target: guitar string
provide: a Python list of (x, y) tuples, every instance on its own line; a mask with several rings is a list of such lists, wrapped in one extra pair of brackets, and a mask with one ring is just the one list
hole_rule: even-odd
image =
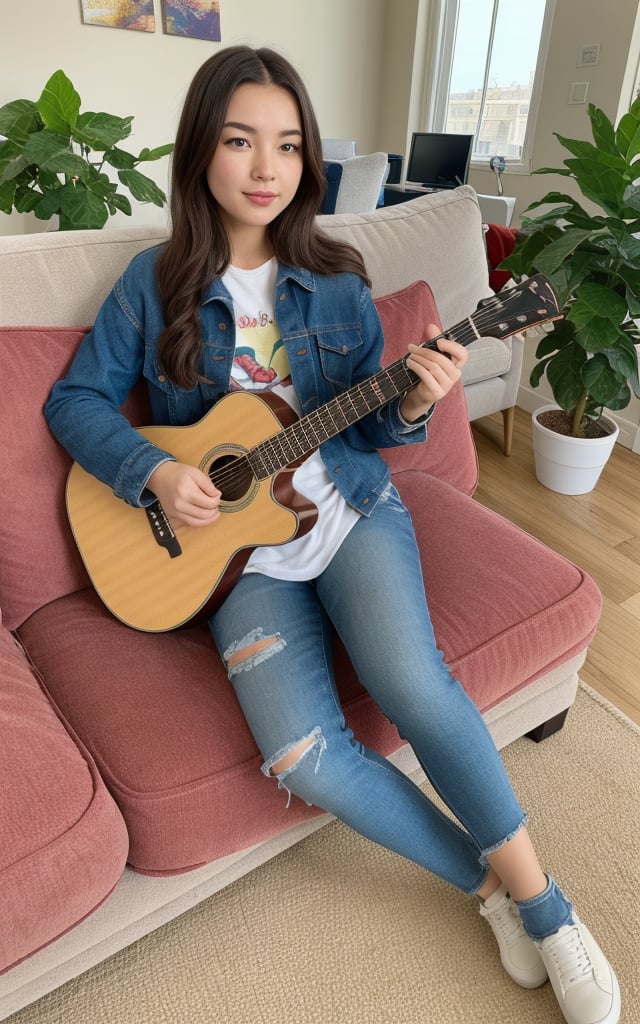
[[(263, 461), (267, 469), (267, 477), (288, 465), (298, 457), (309, 453), (320, 444), (314, 425), (317, 421), (322, 427), (324, 420), (329, 422), (331, 431), (328, 435), (325, 423), (323, 441), (356, 422), (370, 411), (387, 403), (414, 383), (416, 377), (406, 366), (406, 355), (390, 365), (295, 423), (259, 443), (252, 451), (239, 456), (230, 464), (210, 471), (211, 478), (220, 490), (246, 479), (248, 473), (255, 479), (255, 471), (249, 458), (254, 453), (254, 460)], [(432, 342), (452, 333), (463, 346), (470, 344), (484, 327), (496, 324), (496, 307), (508, 312), (508, 305), (521, 296), (517, 289), (512, 289), (505, 297), (495, 300), (490, 297), (487, 308), (478, 310), (465, 321), (441, 333)], [(375, 389), (388, 382), (392, 384), (393, 392), (381, 403)], [(355, 418), (351, 418), (342, 411), (346, 400), (352, 403)], [(364, 393), (366, 389), (376, 401), (370, 407)], [(525, 323), (515, 327), (512, 333), (516, 333), (519, 327), (533, 326)], [(539, 318), (542, 313), (540, 300), (536, 310)], [(344, 422), (338, 424), (335, 413), (340, 414)], [(307, 430), (315, 433), (311, 443)], [(298, 456), (291, 448), (297, 444)], [(299, 443), (301, 434), (305, 444)], [(400, 379), (404, 387), (399, 387)]]

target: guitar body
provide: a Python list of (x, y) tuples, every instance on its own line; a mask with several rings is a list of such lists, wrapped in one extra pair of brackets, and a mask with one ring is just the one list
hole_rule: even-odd
[[(184, 625), (193, 618), (207, 616), (221, 603), (239, 577), (254, 547), (283, 544), (308, 531), (318, 517), (315, 506), (295, 491), (291, 483), (295, 465), (279, 471), (275, 476), (259, 481), (252, 476), (235, 484), (221, 500), (219, 521), (206, 527), (173, 526), (180, 552), (173, 556), (159, 542), (146, 510), (131, 506), (115, 496), (109, 487), (74, 463), (67, 480), (67, 510), (74, 537), (92, 582), (103, 603), (123, 622), (141, 631), (162, 632)], [(139, 430), (146, 438), (181, 461), (209, 473), (213, 467), (235, 459), (298, 419), (287, 403), (273, 395), (258, 396), (240, 391), (227, 394), (196, 425), (184, 427), (152, 426)]]

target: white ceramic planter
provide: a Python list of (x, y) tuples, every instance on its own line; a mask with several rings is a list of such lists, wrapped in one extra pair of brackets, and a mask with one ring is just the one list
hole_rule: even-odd
[(561, 435), (541, 425), (537, 418), (539, 414), (558, 407), (550, 404), (539, 408), (532, 415), (535, 466), (537, 479), (546, 487), (559, 493), (573, 495), (587, 493), (594, 488), (603, 468), (611, 454), (619, 433), (619, 428), (609, 417), (602, 417), (611, 432), (606, 437), (595, 439), (584, 439)]

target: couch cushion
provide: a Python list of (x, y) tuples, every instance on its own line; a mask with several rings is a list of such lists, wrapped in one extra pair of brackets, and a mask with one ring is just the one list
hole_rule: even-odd
[[(44, 678), (59, 709), (88, 746), (128, 825), (130, 840), (129, 863), (141, 872), (166, 874), (183, 871), (259, 842), (319, 812), (294, 799), (289, 809), (281, 791), (260, 772), (261, 760), (205, 624), (166, 634), (139, 633), (123, 625), (107, 612), (91, 589), (52, 602), (28, 618), (18, 633)], [(352, 678), (342, 692), (349, 721), (359, 736), (386, 754), (401, 744), (397, 733)]]
[[(64, 489), (71, 460), (49, 431), (42, 409), (54, 382), (65, 373), (73, 355), (87, 328), (35, 327), (0, 327), (0, 364), (2, 368), (2, 401), (0, 405), (0, 436), (4, 439), (0, 466), (0, 543), (2, 554), (0, 573), (0, 603), (7, 628), (13, 629), (38, 607), (62, 595), (87, 586), (88, 579), (70, 532), (65, 511)], [(136, 394), (124, 409), (136, 423), (143, 422), (145, 405), (141, 394)]]
[(0, 973), (72, 927), (97, 907), (117, 883), (126, 862), (128, 839), (123, 819), (97, 773), (93, 761), (79, 748), (61, 723), (30, 670), (24, 654), (6, 628), (0, 624), (0, 832)]
[[(477, 483), (477, 456), (467, 412), (466, 400), (462, 384), (458, 384), (438, 403), (428, 426), (428, 442), (423, 445), (411, 445), (385, 450), (381, 453), (395, 473), (403, 469), (418, 469), (441, 478), (465, 493), (471, 494)], [(384, 331), (385, 343), (382, 362), (385, 366), (405, 356), (409, 342), (419, 344), (426, 338), (426, 325), (433, 324), (441, 328), (442, 324), (432, 290), (425, 281), (417, 281), (391, 294), (377, 298), (375, 302)]]
[(368, 214), (321, 216), (318, 221), (325, 232), (355, 246), (362, 254), (372, 281), (374, 296), (385, 295), (404, 287), (416, 280), (426, 280), (432, 289), (445, 328), (451, 328), (475, 310), (480, 300), (493, 294), (489, 282), (481, 215), (475, 191), (468, 185), (453, 190), (430, 194)]

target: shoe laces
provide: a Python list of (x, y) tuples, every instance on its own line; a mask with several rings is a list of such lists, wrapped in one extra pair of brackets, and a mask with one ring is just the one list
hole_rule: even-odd
[(546, 948), (553, 958), (561, 982), (565, 991), (573, 985), (585, 980), (591, 974), (593, 969), (590, 956), (584, 944), (579, 927), (575, 925), (563, 927), (555, 940)]
[(505, 938), (510, 941), (519, 936), (519, 934), (524, 933), (524, 928), (518, 911), (512, 900), (507, 898), (490, 912), (490, 916), (499, 928)]

